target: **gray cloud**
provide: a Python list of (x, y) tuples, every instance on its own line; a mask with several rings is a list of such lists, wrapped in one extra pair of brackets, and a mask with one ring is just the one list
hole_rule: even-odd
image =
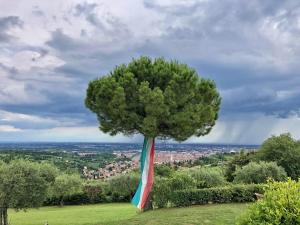
[[(272, 123), (278, 119), (299, 117), (300, 107), (299, 75), (300, 67), (300, 28), (298, 22), (300, 18), (300, 4), (297, 0), (279, 1), (240, 1), (236, 0), (214, 1), (180, 1), (152, 1), (145, 0), (126, 4), (100, 1), (89, 3), (83, 1), (76, 5), (67, 1), (62, 9), (54, 7), (48, 10), (48, 6), (43, 3), (30, 7), (31, 20), (25, 20), (26, 16), (22, 17), (22, 12), (15, 13), (16, 16), (0, 16), (0, 42), (10, 40), (10, 44), (0, 46), (0, 73), (2, 85), (0, 91), (0, 109), (11, 113), (26, 114), (38, 117), (51, 119), (52, 123), (44, 123), (40, 126), (18, 121), (1, 123), (6, 126), (12, 126), (18, 129), (51, 129), (57, 126), (97, 126), (96, 118), (84, 106), (85, 91), (89, 80), (105, 75), (116, 65), (129, 62), (132, 58), (147, 55), (154, 57), (163, 56), (168, 59), (175, 59), (188, 64), (195, 68), (201, 76), (215, 80), (223, 99), (220, 121), (222, 130), (231, 129), (230, 140), (251, 140), (250, 133), (242, 137), (235, 132), (236, 127), (243, 128), (250, 125), (239, 125), (244, 119), (255, 118), (257, 114), (264, 118), (270, 116), (274, 119), (267, 120), (264, 131), (252, 137), (260, 140), (272, 130)], [(15, 27), (23, 29), (23, 33), (14, 34), (7, 31)], [(38, 44), (31, 41), (35, 36), (43, 38)], [(30, 29), (30, 25), (35, 25), (35, 35)], [(225, 132), (212, 135), (220, 137), (227, 134)], [(12, 61), (16, 54), (21, 59)], [(234, 121), (235, 115), (239, 115), (239, 121)], [(63, 125), (64, 120), (73, 122)], [(26, 63), (21, 63), (26, 55)]]
[(0, 17), (0, 42), (4, 42), (9, 41), (12, 37), (11, 35), (7, 34), (7, 32), (10, 28), (17, 27), (22, 27), (23, 25), (22, 19), (21, 21), (20, 18), (16, 16), (8, 16), (6, 17)]

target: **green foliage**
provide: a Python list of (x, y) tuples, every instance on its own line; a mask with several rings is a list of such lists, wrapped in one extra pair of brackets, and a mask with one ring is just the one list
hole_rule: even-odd
[(290, 179), (286, 182), (269, 182), (264, 194), (263, 198), (254, 204), (250, 206), (248, 212), (239, 219), (238, 225), (259, 225), (263, 224), (268, 225), (296, 225), (300, 224), (300, 180), (297, 182)]
[(51, 165), (45, 164), (42, 165), (23, 160), (13, 160), (8, 164), (1, 162), (0, 165), (0, 217), (0, 224), (8, 225), (7, 212), (7, 208), (13, 208), (17, 210), (24, 209), (31, 207), (37, 207), (41, 206), (44, 201), (46, 197), (49, 186), (53, 183), (56, 175), (56, 171)]
[(7, 150), (0, 150), (0, 159), (8, 163), (13, 160), (18, 159), (25, 159), (34, 162), (46, 162), (54, 165), (58, 168), (64, 172), (69, 174), (81, 172), (82, 168), (86, 166), (90, 169), (97, 169), (104, 166), (109, 163), (116, 160), (116, 156), (114, 154), (105, 152), (100, 152), (96, 154), (90, 155), (80, 155), (75, 153), (59, 151), (47, 150), (40, 151), (22, 150), (16, 150), (11, 149)]
[(255, 162), (251, 162), (247, 165), (239, 169), (235, 172), (235, 177), (234, 182), (239, 183), (244, 183), (248, 184), (253, 183), (259, 184), (257, 183), (266, 183), (268, 179), (272, 179), (276, 181), (283, 181), (287, 179), (287, 175), (283, 168), (279, 166), (274, 162), (264, 162), (262, 161), (257, 163)]
[(184, 172), (176, 172), (170, 179), (170, 187), (172, 191), (179, 190), (195, 188), (196, 187), (196, 183), (192, 176), (191, 175)]
[(181, 64), (176, 61), (167, 61), (162, 58), (158, 58), (153, 60), (147, 57), (140, 57), (139, 59), (135, 59), (127, 65), (123, 64), (117, 67), (108, 75), (100, 78), (91, 82), (87, 90), (87, 96), (85, 102), (87, 107), (96, 114), (100, 124), (100, 129), (104, 132), (114, 135), (120, 132), (126, 135), (141, 133), (149, 137), (153, 137), (172, 138), (179, 141), (185, 140), (192, 135), (201, 136), (209, 133), (214, 125), (217, 118), (220, 105), (220, 97), (213, 81), (200, 78), (195, 70), (190, 68), (185, 64)]
[(265, 141), (262, 145), (258, 153), (259, 160), (269, 161), (273, 161), (284, 168), (288, 175), (294, 179), (298, 179), (300, 176), (300, 147), (298, 142), (292, 138), (290, 134), (282, 134), (278, 136), (273, 136)]
[(87, 181), (83, 186), (83, 192), (88, 196), (89, 202), (90, 203), (98, 203), (104, 201), (104, 185), (102, 181), (93, 180), (91, 181)]
[(156, 176), (152, 194), (154, 206), (158, 208), (160, 208), (167, 207), (171, 197), (170, 196), (173, 191), (170, 184), (170, 179), (162, 177), (157, 177)]
[(67, 174), (63, 174), (56, 177), (56, 178), (54, 183), (51, 188), (51, 192), (52, 196), (57, 197), (60, 199), (60, 205), (62, 206), (64, 203), (64, 197), (67, 196), (73, 195), (78, 193), (82, 193), (83, 186), (82, 185), (82, 180), (78, 175), (74, 174), (69, 175)]
[(174, 172), (174, 169), (170, 166), (166, 165), (162, 164), (164, 165), (159, 165), (155, 164), (154, 167), (155, 175), (163, 177), (171, 177)]
[(181, 207), (200, 204), (217, 203), (241, 202), (253, 202), (256, 198), (254, 193), (262, 193), (263, 191), (261, 185), (257, 185), (251, 184), (253, 185), (235, 185), (224, 187), (207, 188), (201, 189), (179, 190), (171, 194), (171, 199), (172, 205), (177, 207)]
[(1, 163), (0, 168), (0, 205), (9, 207), (17, 209), (25, 209), (31, 207), (37, 207), (41, 205), (46, 197), (46, 194), (49, 187), (54, 181), (55, 175), (55, 170), (52, 166), (45, 164), (43, 168), (40, 164), (38, 164), (23, 160), (15, 160), (8, 164)]
[(169, 203), (171, 199), (171, 195), (177, 190), (184, 190), (196, 188), (196, 183), (194, 179), (190, 175), (185, 172), (175, 172), (172, 177), (167, 178), (161, 177), (156, 177), (154, 186), (153, 191), (153, 201), (155, 206), (159, 208), (166, 207)]
[(195, 179), (197, 188), (207, 188), (214, 187), (218, 186), (223, 185), (226, 183), (225, 178), (222, 173), (219, 169), (205, 168), (199, 168), (201, 169), (192, 170), (191, 176)]
[(225, 176), (227, 181), (232, 182), (234, 179), (234, 175), (237, 169), (248, 164), (254, 158), (256, 153), (254, 152), (246, 152), (242, 151), (239, 153), (234, 155), (234, 158), (227, 163), (225, 170)]
[(119, 201), (117, 202), (124, 201), (130, 201), (134, 194), (138, 185), (139, 180), (139, 176), (136, 174), (129, 174), (127, 175), (123, 175), (112, 178), (108, 180), (107, 195), (111, 195), (112, 197), (112, 201)]

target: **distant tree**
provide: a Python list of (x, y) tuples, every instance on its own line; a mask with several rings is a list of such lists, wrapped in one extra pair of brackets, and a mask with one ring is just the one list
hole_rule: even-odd
[(46, 164), (40, 164), (31, 162), (24, 160), (13, 160), (8, 164), (4, 163), (0, 163), (0, 225), (8, 225), (8, 219), (7, 208), (13, 208), (17, 210), (26, 209), (30, 207), (37, 207), (41, 206), (45, 199), (47, 195), (48, 188), (54, 181), (56, 174), (56, 169), (50, 165)]
[[(140, 57), (139, 59), (135, 59), (127, 65), (123, 64), (117, 67), (106, 76), (97, 79), (89, 83), (85, 103), (88, 108), (97, 115), (101, 130), (106, 133), (113, 135), (120, 133), (127, 135), (138, 134), (142, 134), (154, 144), (154, 138), (170, 138), (179, 141), (183, 141), (192, 136), (202, 136), (208, 134), (214, 125), (217, 118), (221, 100), (215, 85), (213, 81), (199, 77), (196, 71), (185, 64), (181, 64), (176, 61), (167, 61), (162, 58), (158, 58), (153, 60), (147, 57)], [(153, 164), (151, 163), (149, 174), (153, 174)], [(148, 184), (151, 186), (147, 190), (151, 189), (152, 184)]]
[(267, 139), (262, 145), (258, 153), (258, 159), (266, 161), (275, 161), (278, 165), (283, 167), (289, 176), (293, 179), (298, 179), (300, 176), (300, 150), (299, 141), (294, 140), (288, 132), (287, 134), (282, 134), (278, 136), (273, 136)]
[(225, 176), (227, 181), (231, 182), (234, 180), (234, 176), (237, 169), (248, 164), (249, 163), (255, 158), (255, 152), (248, 152), (242, 151), (236, 154), (235, 154), (234, 158), (228, 162), (225, 168)]
[(275, 162), (265, 162), (261, 161), (259, 162), (251, 162), (235, 172), (235, 175), (234, 182), (239, 183), (248, 183), (246, 184), (254, 183), (258, 184), (261, 183), (265, 183), (270, 179), (277, 181), (283, 181), (287, 179), (287, 175), (284, 169), (276, 164)]
[(82, 180), (79, 175), (74, 174), (68, 175), (70, 174), (64, 174), (57, 176), (53, 185), (51, 188), (51, 194), (59, 199), (60, 206), (63, 206), (64, 204), (64, 197), (69, 196), (74, 194), (79, 193), (83, 191), (83, 187), (82, 184), (83, 184)]

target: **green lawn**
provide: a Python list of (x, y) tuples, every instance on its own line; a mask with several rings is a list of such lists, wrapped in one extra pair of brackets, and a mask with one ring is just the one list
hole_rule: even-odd
[(190, 225), (194, 224), (201, 225), (233, 225), (236, 217), (240, 215), (248, 206), (245, 204), (226, 204), (214, 205), (196, 206), (184, 208), (161, 209), (144, 213), (138, 213), (134, 207), (129, 204), (100, 204), (96, 205), (75, 206), (55, 207), (45, 207), (38, 209), (31, 209), (26, 212), (16, 212), (12, 210), (9, 211), (9, 220), (11, 225), (44, 225), (47, 220), (50, 225), (156, 225), (160, 224), (167, 225)]

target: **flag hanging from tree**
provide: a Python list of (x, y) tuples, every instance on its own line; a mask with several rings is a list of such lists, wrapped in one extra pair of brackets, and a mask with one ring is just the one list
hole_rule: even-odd
[(145, 137), (140, 161), (141, 165), (141, 176), (138, 188), (132, 200), (132, 204), (133, 204), (138, 208), (142, 210), (143, 210), (145, 206), (152, 188), (154, 177), (154, 138), (147, 138)]

